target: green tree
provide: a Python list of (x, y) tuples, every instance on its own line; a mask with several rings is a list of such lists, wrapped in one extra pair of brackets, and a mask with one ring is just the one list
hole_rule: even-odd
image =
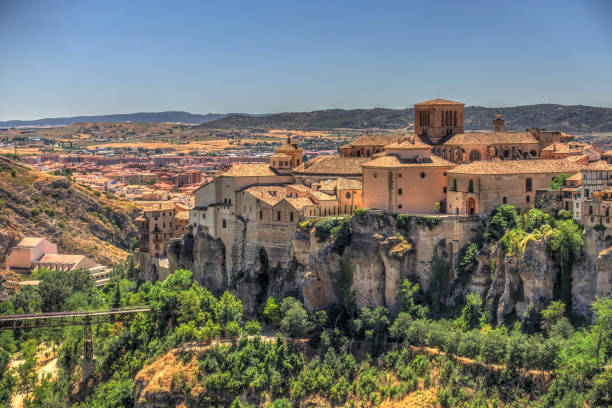
[(551, 234), (550, 243), (551, 249), (558, 252), (560, 257), (560, 277), (556, 292), (558, 293), (560, 299), (565, 305), (568, 312), (571, 310), (571, 272), (574, 262), (580, 257), (584, 243), (580, 227), (572, 220), (561, 220), (553, 230)]
[(417, 304), (416, 298), (420, 289), (419, 284), (412, 284), (408, 279), (404, 279), (401, 284), (400, 290), (398, 294), (398, 301), (399, 311), (408, 313), (412, 318), (424, 318), (428, 311), (427, 306)]
[(232, 293), (226, 290), (219, 300), (216, 312), (216, 319), (221, 325), (226, 335), (227, 335), (226, 326), (229, 322), (238, 322), (242, 319), (243, 311), (243, 306), (241, 301)]
[(280, 322), (281, 318), (281, 314), (280, 307), (277, 302), (276, 298), (272, 297), (268, 297), (264, 308), (263, 315), (267, 322), (272, 323), (276, 323)]
[(466, 297), (466, 303), (462, 309), (460, 317), (456, 321), (457, 325), (464, 330), (470, 330), (474, 328), (479, 327), (481, 321), (482, 313), (481, 309), (482, 303), (482, 297), (477, 293), (469, 293)]
[(364, 336), (370, 353), (374, 356), (378, 356), (388, 336), (388, 328), (390, 323), (387, 308), (380, 306), (372, 310), (372, 309), (365, 307), (360, 309), (358, 318), (353, 320), (353, 327), (356, 333)]
[(281, 320), (281, 331), (286, 334), (292, 337), (305, 337), (311, 329), (312, 327), (308, 317), (308, 313), (301, 303), (297, 299), (290, 297), (285, 297), (281, 305), (281, 310), (283, 317)]

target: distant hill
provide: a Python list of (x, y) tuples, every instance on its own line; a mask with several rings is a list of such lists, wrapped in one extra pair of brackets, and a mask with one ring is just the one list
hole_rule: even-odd
[(45, 126), (66, 126), (78, 122), (171, 122), (189, 124), (200, 124), (219, 119), (229, 114), (218, 114), (214, 113), (206, 114), (194, 114), (182, 111), (167, 111), (165, 112), (145, 112), (125, 114), (98, 115), (39, 119), (35, 120), (20, 120), (0, 121), (0, 127), (9, 127), (32, 126), (36, 127)]
[(84, 254), (103, 264), (111, 266), (127, 256), (125, 250), (138, 233), (132, 219), (138, 211), (133, 203), (102, 193), (93, 192), (69, 181), (66, 177), (53, 176), (30, 169), (22, 164), (0, 156), (0, 271), (2, 271), (8, 250), (26, 236), (45, 237), (57, 244), (60, 253)]
[[(374, 109), (357, 109), (351, 110), (333, 109), (308, 112), (292, 112), (253, 117), (242, 115), (230, 115), (202, 124), (197, 128), (216, 129), (248, 128), (271, 129), (283, 128), (301, 130), (319, 130), (337, 128), (376, 128), (389, 129), (409, 127), (414, 120), (414, 109), (410, 108), (401, 110), (376, 108)], [(572, 133), (599, 133), (612, 131), (612, 109), (579, 105), (538, 104), (503, 108), (466, 107), (465, 118), (465, 128), (470, 130), (485, 129), (492, 129), (491, 121), (498, 112), (506, 119), (505, 129), (517, 131), (532, 127), (544, 128)]]

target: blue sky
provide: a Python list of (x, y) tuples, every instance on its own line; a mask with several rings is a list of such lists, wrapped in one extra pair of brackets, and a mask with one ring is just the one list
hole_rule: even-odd
[(500, 106), (539, 103), (583, 104), (612, 107), (612, 0), (417, 1), (216, 1), (94, 1), (0, 0), (0, 120), (146, 111), (184, 110), (196, 113), (219, 112), (241, 112), (264, 113), (332, 108), (407, 107), (418, 101), (439, 97), (464, 101), (467, 105)]

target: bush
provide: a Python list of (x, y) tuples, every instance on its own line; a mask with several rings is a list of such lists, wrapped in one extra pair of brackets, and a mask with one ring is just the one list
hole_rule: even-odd
[(10, 171), (12, 177), (15, 178), (17, 176), (17, 172), (16, 169), (12, 168), (14, 169), (11, 169), (11, 173)]
[(437, 217), (425, 216), (420, 216), (415, 218), (416, 223), (420, 225), (424, 225), (427, 226), (429, 230), (431, 230), (441, 222), (441, 218)]
[(354, 215), (358, 217), (362, 217), (366, 215), (367, 214), (367, 210), (358, 208), (359, 209), (355, 209), (353, 213), (354, 213)]
[(245, 327), (245, 331), (246, 331), (248, 335), (252, 335), (252, 336), (261, 334), (261, 325), (258, 321), (254, 320), (248, 322)]
[(412, 218), (411, 216), (400, 214), (394, 214), (394, 217), (396, 221), (396, 226), (397, 228), (406, 232), (409, 232)]

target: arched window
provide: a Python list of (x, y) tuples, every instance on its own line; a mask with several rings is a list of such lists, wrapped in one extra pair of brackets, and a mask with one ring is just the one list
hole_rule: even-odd
[(531, 192), (532, 190), (532, 179), (530, 178), (526, 178), (525, 186), (526, 190), (526, 192)]
[(347, 192), (346, 194), (346, 198), (349, 199), (350, 199), (351, 195), (350, 192)]
[(477, 161), (481, 160), (481, 155), (480, 151), (474, 149), (474, 150), (471, 151), (469, 155), (469, 160), (472, 161)]
[(474, 189), (474, 184), (473, 180), (469, 180), (469, 186), (468, 191), (471, 193), (473, 193)]

